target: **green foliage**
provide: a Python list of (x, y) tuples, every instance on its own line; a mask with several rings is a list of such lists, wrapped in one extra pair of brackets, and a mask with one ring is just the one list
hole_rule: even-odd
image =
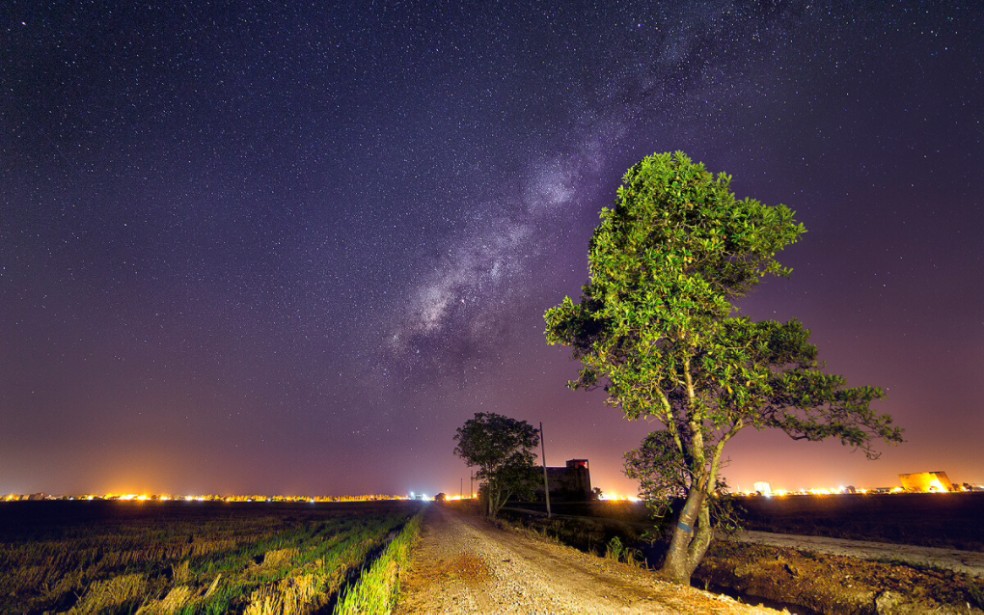
[[(737, 315), (736, 300), (749, 292), (766, 276), (787, 276), (792, 271), (778, 262), (775, 254), (795, 242), (806, 231), (786, 205), (768, 206), (749, 198), (738, 200), (730, 189), (731, 177), (713, 174), (681, 153), (648, 156), (626, 173), (614, 208), (603, 210), (589, 249), (589, 278), (578, 304), (569, 297), (545, 313), (547, 342), (569, 346), (583, 367), (571, 388), (604, 387), (610, 404), (620, 408), (628, 419), (650, 417), (665, 427), (629, 459), (628, 472), (638, 478), (648, 477), (647, 496), (658, 498), (710, 495), (718, 487), (718, 471), (724, 444), (744, 427), (780, 429), (794, 438), (814, 441), (833, 438), (873, 456), (872, 440), (901, 441), (901, 433), (888, 416), (876, 414), (870, 406), (883, 392), (875, 387), (848, 388), (843, 377), (824, 373), (817, 362), (817, 352), (801, 322), (756, 321)], [(705, 504), (698, 500), (688, 515), (699, 515)]]
[(465, 461), (468, 466), (478, 468), (476, 476), (485, 483), (482, 490), (488, 516), (494, 517), (509, 498), (515, 495), (521, 497), (530, 495), (537, 480), (534, 469), (535, 449), (539, 442), (539, 435), (536, 429), (527, 422), (493, 413), (478, 413), (458, 429), (454, 438), (457, 443), (454, 453)]
[(314, 612), (325, 607), (340, 590), (351, 571), (360, 569), (368, 555), (385, 543), (387, 536), (405, 523), (410, 509), (403, 504), (350, 507), (285, 505), (277, 510), (219, 505), (191, 508), (168, 506), (174, 514), (120, 520), (108, 517), (103, 523), (47, 525), (44, 534), (28, 541), (0, 542), (0, 611), (62, 612), (72, 608), (76, 612), (135, 612), (146, 615), (169, 613), (288, 612)]
[[(664, 521), (673, 514), (673, 504), (683, 500), (691, 487), (691, 473), (673, 445), (672, 439), (667, 431), (656, 431), (647, 435), (639, 448), (625, 454), (625, 468), (627, 476), (639, 481), (639, 493), (655, 520)], [(727, 485), (723, 479), (718, 478), (713, 489), (713, 496), (707, 500), (712, 521), (720, 532), (733, 533), (740, 529), (739, 518), (732, 498), (726, 497)], [(649, 536), (655, 539), (661, 538), (667, 527), (662, 523), (657, 525), (649, 532)]]
[(614, 536), (607, 542), (604, 558), (628, 564), (633, 566), (646, 568), (647, 564), (639, 550), (626, 546), (619, 536)]
[(368, 570), (364, 571), (355, 585), (343, 592), (333, 612), (340, 615), (357, 614), (387, 614), (392, 612), (399, 595), (401, 575), (409, 565), (410, 554), (419, 534), (420, 518), (419, 514), (409, 522)]

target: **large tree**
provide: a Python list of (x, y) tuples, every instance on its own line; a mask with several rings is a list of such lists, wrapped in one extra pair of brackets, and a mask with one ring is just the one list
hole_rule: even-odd
[(477, 413), (458, 428), (454, 438), (457, 444), (454, 453), (465, 461), (468, 466), (478, 468), (475, 476), (484, 482), (483, 499), (486, 515), (494, 518), (511, 496), (529, 496), (536, 482), (534, 462), (536, 447), (539, 443), (539, 433), (528, 422), (493, 413)]
[(786, 205), (768, 206), (750, 198), (736, 200), (727, 174), (714, 175), (682, 153), (650, 155), (626, 172), (614, 208), (604, 208), (589, 248), (589, 279), (577, 304), (569, 297), (545, 313), (547, 342), (569, 346), (583, 367), (571, 388), (605, 387), (610, 405), (621, 408), (627, 418), (651, 417), (663, 426), (628, 458), (627, 471), (643, 480), (643, 493), (653, 498), (679, 497), (682, 501), (662, 571), (668, 579), (686, 584), (705, 553), (714, 533), (710, 502), (720, 483), (719, 472), (726, 443), (744, 428), (779, 429), (795, 439), (815, 441), (832, 438), (875, 457), (872, 440), (901, 441), (901, 433), (888, 416), (876, 413), (870, 406), (883, 392), (873, 387), (848, 388), (843, 377), (822, 372), (807, 329), (799, 322), (755, 321), (739, 315), (735, 303), (767, 275), (786, 276), (791, 272), (777, 261), (775, 255), (806, 232)]

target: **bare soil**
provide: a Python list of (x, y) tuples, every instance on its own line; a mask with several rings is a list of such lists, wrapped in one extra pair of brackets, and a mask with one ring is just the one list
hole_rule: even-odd
[[(829, 537), (743, 531), (736, 540), (723, 537), (714, 543), (694, 577), (694, 585), (731, 594), (750, 604), (763, 601), (772, 606), (782, 605), (797, 614), (828, 613), (842, 614), (980, 613), (984, 606), (984, 552)], [(625, 544), (638, 550), (657, 568), (666, 549), (663, 543), (648, 544), (642, 532), (653, 523), (641, 521), (645, 513), (628, 506), (608, 508), (581, 504), (582, 512), (597, 516), (555, 515), (553, 519), (518, 509), (510, 512), (511, 518), (526, 527), (558, 537), (561, 541), (589, 552), (604, 553), (607, 542), (615, 535)], [(806, 521), (811, 510), (819, 510), (820, 518), (832, 521), (827, 530), (836, 530), (835, 517), (860, 527), (860, 520), (850, 518), (862, 506), (873, 506), (862, 498), (845, 511), (846, 504), (823, 502), (814, 505), (802, 500), (791, 503), (802, 518), (801, 528), (812, 529)], [(950, 507), (981, 503), (952, 493), (953, 497), (934, 496), (930, 502), (915, 496), (891, 496), (896, 503), (913, 502), (927, 507), (935, 501)], [(952, 536), (944, 544), (975, 544)], [(865, 529), (875, 527), (875, 518), (868, 514)], [(765, 518), (769, 524), (782, 526), (784, 519)], [(892, 502), (874, 502), (883, 508)], [(953, 510), (940, 509), (953, 518)], [(895, 522), (890, 516), (885, 522), (890, 526)], [(860, 535), (883, 535), (866, 531)], [(925, 533), (912, 536), (932, 538)]]
[(774, 613), (771, 609), (743, 605), (729, 598), (659, 581), (651, 571), (591, 555), (531, 535), (499, 528), (481, 518), (450, 506), (434, 505), (425, 513), (420, 545), (415, 549), (409, 573), (403, 581), (397, 613), (701, 613)]
[(977, 577), (984, 578), (984, 552), (870, 541), (854, 540), (817, 536), (793, 535), (754, 531), (741, 531), (734, 538), (738, 541), (780, 547), (805, 549), (818, 553), (847, 556), (870, 560), (903, 563), (918, 567), (947, 569)]
[(984, 585), (975, 577), (950, 570), (895, 561), (871, 561), (852, 556), (816, 552), (813, 546), (802, 548), (781, 547), (733, 541), (719, 541), (714, 544), (695, 575), (695, 580), (708, 586), (726, 588), (746, 596), (756, 596), (791, 605), (789, 610), (800, 614), (819, 613), (891, 615), (961, 613), (979, 613), (984, 599)]

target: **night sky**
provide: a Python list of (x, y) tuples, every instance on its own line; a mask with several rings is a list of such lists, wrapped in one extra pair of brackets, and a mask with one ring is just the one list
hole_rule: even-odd
[(788, 280), (770, 280), (742, 304), (753, 318), (800, 318), (811, 329), (828, 369), (889, 391), (876, 407), (895, 416), (909, 440), (873, 462), (836, 444), (798, 444), (779, 434), (745, 433), (732, 443), (726, 475), (733, 488), (764, 479), (775, 487), (896, 485), (899, 472), (945, 470), (954, 481), (984, 482), (984, 196), (984, 12), (979, 3), (631, 2), (296, 2), (235, 7), (223, 2), (112, 3), (27, 1), (0, 6), (0, 493), (116, 491), (325, 494), (457, 490), (468, 469), (452, 454), (454, 430), (477, 411), (497, 412), (545, 424), (548, 462), (588, 457), (596, 487), (626, 494), (635, 485), (621, 474), (622, 458), (654, 425), (627, 421), (598, 394), (565, 389), (578, 367), (565, 349), (544, 344), (542, 313), (586, 282), (588, 238), (628, 167), (652, 152), (680, 150), (733, 177), (737, 194), (792, 207), (809, 232), (781, 258), (795, 270)]

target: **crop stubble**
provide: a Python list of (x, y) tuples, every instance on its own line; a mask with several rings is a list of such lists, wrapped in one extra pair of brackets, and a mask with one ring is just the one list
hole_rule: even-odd
[(312, 612), (329, 604), (351, 573), (417, 510), (411, 503), (303, 504), (272, 504), (73, 502), (8, 503), (0, 507), (0, 612), (27, 613), (51, 611), (60, 612), (216, 613), (235, 612), (262, 613), (283, 611)]

